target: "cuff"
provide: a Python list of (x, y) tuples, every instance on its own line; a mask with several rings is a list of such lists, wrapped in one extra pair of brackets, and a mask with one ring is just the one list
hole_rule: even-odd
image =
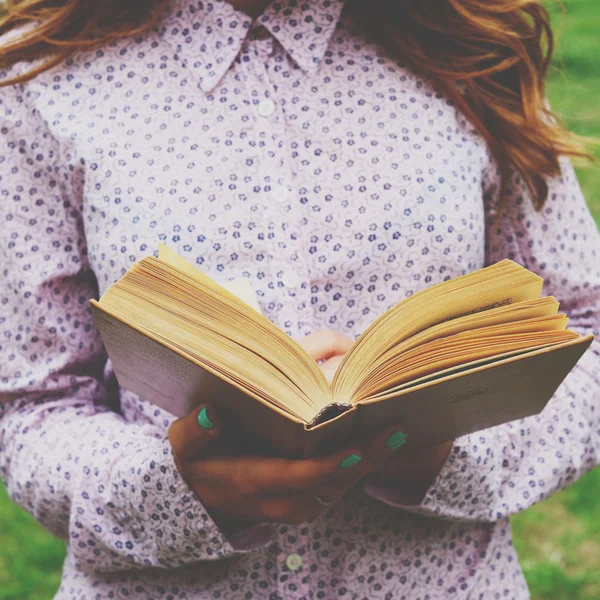
[(365, 493), (393, 507), (426, 516), (452, 520), (464, 520), (468, 521), (481, 520), (488, 521), (500, 519), (504, 513), (495, 514), (492, 508), (498, 477), (502, 468), (495, 456), (494, 447), (498, 447), (490, 441), (495, 437), (489, 432), (482, 432), (461, 437), (456, 440), (445, 463), (435, 479), (428, 488), (419, 488), (400, 483), (390, 483), (379, 480), (366, 480), (364, 486)]
[(137, 542), (149, 546), (148, 553), (155, 556), (155, 563), (168, 567), (183, 566), (194, 562), (221, 559), (259, 549), (272, 541), (275, 535), (275, 529), (268, 524), (262, 524), (241, 530), (227, 536), (218, 527), (195, 494), (178, 472), (169, 440), (165, 438), (152, 440), (159, 447), (138, 461), (128, 460), (121, 470), (117, 464), (113, 480), (119, 487), (138, 528)]

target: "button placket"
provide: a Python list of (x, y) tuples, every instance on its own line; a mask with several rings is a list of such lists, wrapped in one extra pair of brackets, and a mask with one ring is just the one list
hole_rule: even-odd
[(288, 270), (283, 273), (282, 280), (285, 286), (289, 288), (293, 288), (298, 286), (301, 280), (300, 276), (296, 272), (292, 270)]
[[(265, 242), (269, 244), (270, 264), (269, 270), (275, 286), (279, 291), (273, 299), (277, 303), (292, 304), (297, 307), (303, 305), (309, 309), (308, 297), (304, 297), (308, 292), (300, 287), (305, 276), (304, 271), (307, 266), (300, 246), (299, 199), (296, 191), (285, 145), (278, 144), (276, 140), (285, 139), (285, 116), (279, 104), (273, 87), (271, 83), (267, 64), (269, 57), (256, 53), (248, 64), (248, 69), (257, 83), (257, 87), (262, 98), (256, 106), (256, 127), (266, 133), (271, 142), (264, 145), (260, 157), (261, 181), (269, 193), (263, 217), (264, 228), (266, 236)], [(258, 43), (272, 42), (272, 38), (263, 42), (253, 42)]]
[(276, 105), (274, 101), (270, 98), (266, 98), (259, 103), (257, 108), (259, 116), (267, 118), (271, 116), (275, 113), (276, 109)]
[(274, 186), (273, 185), (272, 196), (276, 203), (280, 205), (286, 205), (290, 200), (291, 192), (289, 186), (282, 184), (278, 184)]
[(286, 559), (286, 566), (292, 571), (296, 571), (301, 568), (302, 564), (302, 559), (300, 555), (294, 553), (288, 555)]

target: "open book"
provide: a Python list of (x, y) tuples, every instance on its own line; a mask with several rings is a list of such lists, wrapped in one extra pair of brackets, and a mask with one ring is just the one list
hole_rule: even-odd
[(543, 279), (510, 260), (431, 286), (396, 304), (372, 323), (350, 348), (330, 385), (316, 362), (292, 339), (260, 313), (258, 305), (246, 302), (163, 246), (158, 256), (141, 259), (97, 301), (91, 300), (93, 313), (120, 385), (180, 417), (201, 402), (212, 402), (247, 432), (257, 437), (272, 451), (291, 456), (312, 455), (374, 433), (395, 422), (404, 423), (412, 438), (431, 444), (540, 412), (592, 341), (592, 336), (583, 336), (567, 329), (567, 316), (558, 312), (559, 304), (553, 297), (540, 297)]

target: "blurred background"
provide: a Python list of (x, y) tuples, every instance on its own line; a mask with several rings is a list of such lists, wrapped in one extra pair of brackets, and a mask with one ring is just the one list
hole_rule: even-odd
[[(516, 545), (534, 600), (579, 600), (600, 599), (600, 468), (583, 477), (576, 485), (512, 519)], [(549, 96), (553, 107), (574, 131), (600, 139), (600, 0), (564, 0), (564, 12), (553, 2), (548, 2), (558, 42), (554, 65), (549, 82)], [(0, 600), (50, 600), (58, 588), (65, 543), (53, 538), (26, 513), (11, 503), (0, 483)], [(600, 165), (578, 170), (580, 179), (596, 221), (600, 226)], [(594, 152), (600, 160), (600, 145)]]

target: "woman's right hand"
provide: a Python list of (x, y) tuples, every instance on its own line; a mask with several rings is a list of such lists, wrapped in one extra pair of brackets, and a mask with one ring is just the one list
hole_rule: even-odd
[(207, 449), (221, 432), (221, 424), (213, 406), (202, 405), (186, 416), (172, 423), (168, 433), (178, 469), (182, 477), (198, 497), (215, 522), (223, 529), (234, 528), (265, 522), (300, 524), (316, 517), (327, 508), (316, 497), (329, 504), (339, 499), (347, 490), (372, 471), (375, 465), (392, 452), (384, 443), (397, 428), (391, 428), (375, 439), (356, 448), (343, 450), (322, 458), (295, 460), (250, 455), (232, 456), (227, 453), (219, 454)]

